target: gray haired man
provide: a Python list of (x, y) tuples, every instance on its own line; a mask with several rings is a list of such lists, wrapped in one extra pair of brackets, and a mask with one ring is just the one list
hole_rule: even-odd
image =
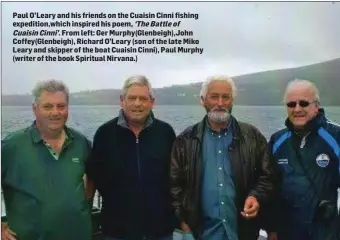
[(36, 118), (31, 126), (12, 133), (2, 141), (1, 158), (1, 180), (6, 209), (7, 222), (1, 224), (2, 230), (2, 240), (11, 240), (15, 239), (34, 240), (40, 239), (44, 240), (55, 239), (71, 240), (78, 239), (91, 240), (91, 217), (85, 193), (84, 176), (85, 162), (90, 151), (90, 144), (85, 136), (73, 129), (66, 126), (66, 122), (68, 118), (68, 106), (69, 92), (67, 87), (61, 81), (49, 80), (37, 84), (33, 92), (34, 99), (32, 107)]
[(280, 184), (277, 196), (269, 207), (267, 223), (268, 239), (273, 240), (340, 240), (340, 217), (337, 207), (337, 190), (340, 186), (340, 126), (330, 121), (326, 116), (325, 108), (321, 107), (319, 90), (312, 81), (297, 79), (292, 81), (287, 85), (284, 97), (287, 114), (285, 122), (285, 127), (272, 134), (269, 144), (271, 152), (271, 159), (277, 167), (277, 179)]
[(95, 187), (103, 198), (102, 217), (102, 230), (108, 239), (127, 239), (131, 240), (154, 239), (165, 240), (172, 239), (173, 232), (175, 227), (175, 217), (171, 208), (169, 175), (170, 167), (170, 156), (175, 134), (173, 128), (167, 123), (158, 119), (153, 115), (152, 108), (154, 104), (154, 99), (149, 81), (145, 76), (132, 76), (125, 81), (120, 101), (122, 107), (118, 116), (100, 126), (95, 134), (93, 142), (93, 150), (87, 168), (88, 177), (92, 180)]

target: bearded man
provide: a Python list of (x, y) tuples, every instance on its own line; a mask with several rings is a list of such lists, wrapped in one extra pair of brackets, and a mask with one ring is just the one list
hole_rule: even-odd
[(259, 235), (260, 226), (259, 217), (260, 205), (268, 203), (274, 191), (273, 169), (269, 161), (267, 140), (260, 131), (250, 124), (239, 122), (232, 116), (231, 111), (236, 95), (236, 88), (232, 79), (225, 76), (214, 76), (209, 78), (203, 83), (200, 95), (201, 104), (208, 112), (202, 121), (187, 128), (176, 138), (172, 152), (171, 161), (171, 183), (172, 205), (180, 223), (184, 235), (189, 234), (196, 239), (211, 240), (219, 239), (238, 240), (256, 240)]

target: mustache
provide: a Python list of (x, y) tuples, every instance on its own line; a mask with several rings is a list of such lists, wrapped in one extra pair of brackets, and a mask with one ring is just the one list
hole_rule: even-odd
[(229, 112), (229, 109), (228, 109), (224, 107), (216, 107), (212, 109), (211, 108), (210, 112), (218, 111), (222, 111)]

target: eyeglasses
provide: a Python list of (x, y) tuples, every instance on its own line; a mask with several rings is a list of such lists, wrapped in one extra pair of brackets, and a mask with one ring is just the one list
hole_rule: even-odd
[(311, 101), (311, 102), (304, 100), (300, 100), (296, 101), (293, 101), (286, 103), (286, 106), (290, 108), (295, 108), (297, 105), (298, 103), (300, 107), (305, 108), (303, 107), (307, 107), (311, 104), (316, 102), (318, 101)]

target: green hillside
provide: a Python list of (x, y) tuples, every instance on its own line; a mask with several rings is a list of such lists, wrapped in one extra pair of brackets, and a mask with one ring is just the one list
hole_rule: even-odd
[[(331, 105), (340, 106), (340, 99), (338, 96), (340, 88), (340, 58), (334, 60), (296, 68), (274, 70), (238, 76), (233, 77), (239, 92), (236, 102), (239, 105), (280, 105), (282, 102), (282, 97), (287, 83), (296, 78), (306, 79), (315, 82), (320, 91), (321, 101), (323, 105)], [(154, 89), (157, 105), (184, 105), (199, 104), (198, 97), (201, 83), (195, 83), (186, 85), (178, 85), (162, 88)], [(119, 100), (120, 90), (114, 89), (105, 89), (103, 90), (88, 91), (73, 93), (71, 94), (70, 103), (74, 105), (106, 105), (119, 104)], [(31, 95), (2, 95), (2, 105), (8, 106), (27, 105), (31, 105)]]

